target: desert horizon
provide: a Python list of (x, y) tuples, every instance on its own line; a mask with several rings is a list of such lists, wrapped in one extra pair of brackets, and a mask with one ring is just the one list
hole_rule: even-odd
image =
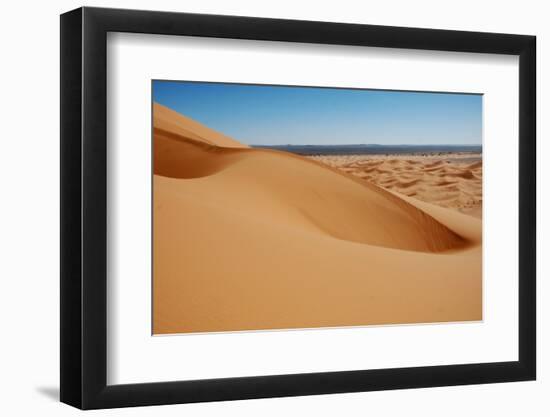
[(261, 146), (248, 145), (156, 102), (153, 106), (154, 166), (153, 205), (153, 334), (164, 334), (358, 326), (392, 324), (477, 321), (482, 320), (482, 281), (481, 277), (482, 235), (482, 152), (442, 151), (398, 153), (302, 154)]

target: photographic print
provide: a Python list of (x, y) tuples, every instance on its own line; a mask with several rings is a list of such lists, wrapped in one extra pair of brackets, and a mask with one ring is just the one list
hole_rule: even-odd
[(153, 80), (152, 85), (153, 197), (153, 335), (175, 334), (480, 321), (482, 317), (482, 98), (481, 94)]

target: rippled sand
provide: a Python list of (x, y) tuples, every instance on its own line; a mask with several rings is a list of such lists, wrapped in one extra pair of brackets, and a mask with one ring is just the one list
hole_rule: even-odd
[(355, 155), (333, 156), (310, 156), (309, 158), (323, 163), (397, 193), (448, 208), (455, 209), (467, 214), (480, 218), (482, 214), (482, 159), (481, 154), (462, 153), (441, 153), (437, 154), (409, 155)]

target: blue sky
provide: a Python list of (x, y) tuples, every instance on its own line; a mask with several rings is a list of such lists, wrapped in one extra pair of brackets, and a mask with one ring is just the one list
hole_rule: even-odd
[(153, 83), (153, 100), (246, 144), (257, 145), (351, 144), (414, 145), (438, 144), (443, 145), (482, 145), (482, 95), (406, 92), (375, 90), (361, 90), (326, 88), (313, 88), (211, 83), (159, 81)]

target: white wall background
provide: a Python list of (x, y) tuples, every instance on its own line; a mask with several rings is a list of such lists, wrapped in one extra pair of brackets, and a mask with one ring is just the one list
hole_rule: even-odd
[[(0, 155), (0, 185), (2, 192), (0, 207), (0, 319), (2, 334), (0, 349), (0, 409), (3, 415), (76, 415), (78, 411), (57, 402), (58, 391), (59, 225), (59, 14), (82, 5), (79, 1), (61, 0), (54, 3), (33, 1), (20, 2), (10, 1), (3, 5), (1, 30), (0, 101), (1, 138)], [(542, 166), (550, 151), (542, 139), (548, 134), (548, 124), (543, 118), (550, 93), (550, 85), (543, 72), (549, 73), (550, 34), (544, 2), (535, 0), (513, 1), (475, 1), (448, 2), (423, 0), (382, 2), (341, 0), (334, 2), (283, 0), (264, 2), (249, 0), (189, 0), (185, 2), (174, 0), (89, 1), (85, 5), (317, 20), (435, 28), (534, 34), (538, 37), (539, 239), (539, 352), (538, 381), (534, 382), (276, 399), (99, 411), (93, 415), (169, 416), (185, 413), (192, 416), (321, 415), (409, 415), (413, 416), (518, 415), (541, 416), (549, 414), (550, 368), (549, 352), (550, 328), (546, 322), (550, 315), (550, 284), (544, 278), (550, 274), (550, 262), (543, 257), (550, 249), (550, 223), (540, 213), (550, 210), (550, 193), (542, 188), (550, 176), (550, 165)]]

